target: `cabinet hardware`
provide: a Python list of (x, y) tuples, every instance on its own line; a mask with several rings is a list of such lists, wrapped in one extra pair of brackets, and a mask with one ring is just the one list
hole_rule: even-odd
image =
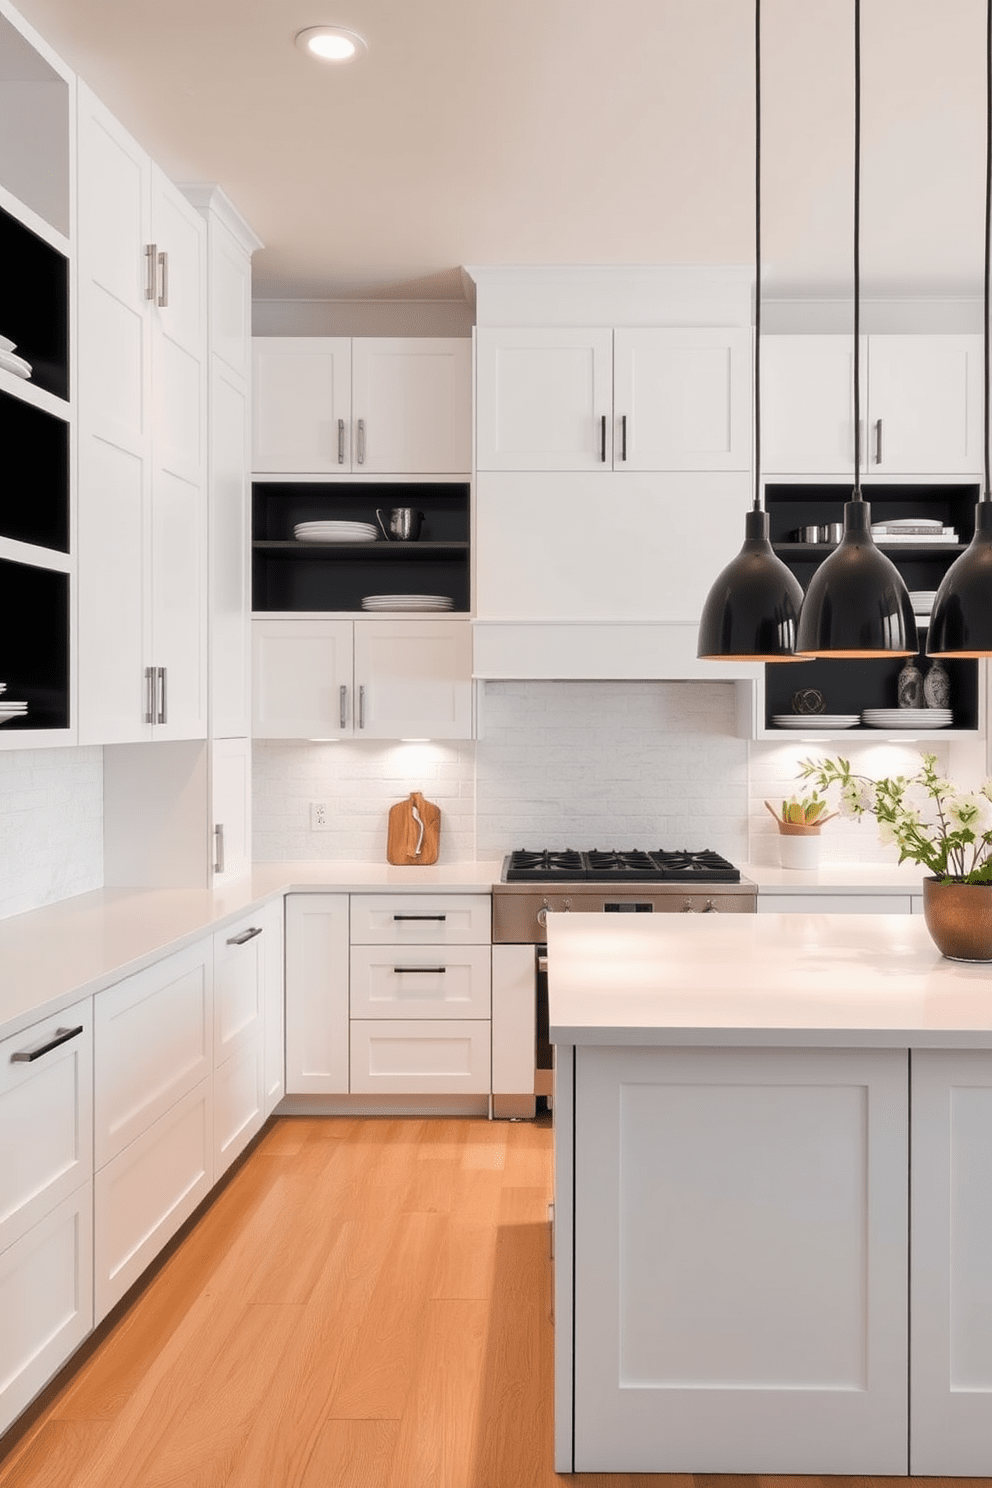
[(63, 1044), (83, 1033), (83, 1024), (72, 1028), (58, 1027), (54, 1035), (40, 1044), (27, 1049), (16, 1051), (10, 1057), (10, 1062), (32, 1062)]
[(158, 250), (156, 244), (152, 243), (145, 246), (146, 263), (146, 281), (145, 296), (147, 300), (152, 302), (156, 299), (157, 287)]
[(357, 423), (357, 459), (359, 464), (365, 464), (366, 444), (366, 432), (364, 419), (359, 419)]
[(230, 946), (240, 946), (248, 942), (262, 933), (264, 927), (251, 927), (235, 936), (228, 938), (226, 944)]
[(339, 697), (340, 711), (339, 715), (340, 721), (340, 728), (345, 729), (347, 722), (347, 686), (342, 684), (339, 689)]
[(537, 960), (537, 969), (539, 974), (546, 974), (548, 969), (548, 960), (547, 955), (538, 955)]
[(446, 919), (446, 914), (442, 913), (438, 914), (412, 914), (394, 913), (393, 918), (394, 921), (431, 921), (444, 922)]
[(157, 716), (155, 720), (158, 724), (166, 724), (168, 720), (167, 697), (167, 668), (161, 667), (156, 669), (157, 675), (158, 707)]
[(338, 461), (339, 465), (344, 464), (345, 421), (339, 418), (338, 423)]
[(169, 274), (168, 253), (164, 251), (158, 253), (157, 257), (160, 285), (157, 301), (158, 307), (167, 307), (169, 303)]
[(217, 823), (214, 828), (214, 833), (216, 848), (214, 867), (214, 872), (221, 875), (225, 870), (225, 854), (224, 827), (222, 823)]
[(422, 973), (441, 974), (445, 973), (447, 968), (441, 964), (437, 966), (394, 966), (393, 971), (398, 974), (405, 973)]
[(621, 460), (626, 463), (627, 457), (627, 415), (621, 415)]
[(359, 714), (358, 721), (359, 729), (364, 729), (365, 725), (365, 689), (364, 685), (360, 685), (358, 690), (359, 696)]
[(600, 435), (600, 458), (601, 462), (605, 463), (607, 458), (606, 451), (606, 446), (607, 424), (606, 415), (603, 414), (600, 421), (601, 426)]
[(145, 667), (145, 689), (146, 693), (145, 704), (145, 723), (150, 724), (155, 723), (155, 667)]
[(876, 440), (875, 463), (880, 465), (882, 462), (882, 420), (880, 417), (876, 422)]

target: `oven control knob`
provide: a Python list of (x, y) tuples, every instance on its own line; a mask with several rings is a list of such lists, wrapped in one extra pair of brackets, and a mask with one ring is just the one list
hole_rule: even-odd
[(571, 909), (571, 899), (565, 899), (564, 901), (563, 912), (568, 913)]
[(719, 912), (718, 907), (713, 900), (708, 900), (705, 908), (704, 913), (714, 913)]
[(686, 899), (681, 912), (684, 913), (692, 913), (696, 912), (693, 903), (691, 899)]
[(546, 897), (541, 908), (537, 911), (536, 918), (538, 923), (541, 928), (546, 928), (548, 911), (550, 907)]

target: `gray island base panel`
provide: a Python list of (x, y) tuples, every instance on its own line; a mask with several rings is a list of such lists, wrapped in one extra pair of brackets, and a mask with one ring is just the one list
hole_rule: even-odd
[(614, 926), (590, 917), (559, 915), (548, 926), (550, 1023), (555, 1047), (555, 1458), (558, 1471), (992, 1476), (992, 1282), (986, 1260), (992, 1245), (992, 967), (945, 961), (917, 916), (643, 917)]

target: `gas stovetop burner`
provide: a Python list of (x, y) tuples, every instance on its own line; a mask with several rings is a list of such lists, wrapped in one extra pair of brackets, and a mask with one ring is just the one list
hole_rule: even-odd
[(503, 878), (505, 882), (616, 882), (735, 883), (740, 881), (740, 870), (713, 851), (659, 850), (648, 852), (637, 850), (566, 850), (514, 851), (505, 861)]

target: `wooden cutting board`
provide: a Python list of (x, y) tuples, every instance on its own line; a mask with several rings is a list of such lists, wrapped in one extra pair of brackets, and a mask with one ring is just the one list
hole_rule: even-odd
[(437, 861), (439, 850), (440, 810), (436, 804), (426, 801), (420, 792), (412, 792), (407, 800), (396, 804), (389, 810), (387, 844), (387, 861), (394, 865), (430, 865)]

